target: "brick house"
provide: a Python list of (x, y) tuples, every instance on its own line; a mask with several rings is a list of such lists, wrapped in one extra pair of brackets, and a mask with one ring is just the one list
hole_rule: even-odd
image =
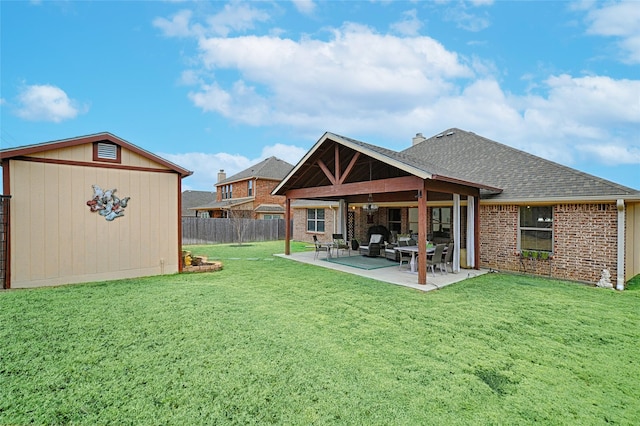
[[(604, 268), (610, 271), (612, 284), (619, 286), (640, 272), (640, 191), (611, 182), (535, 156), (463, 130), (452, 128), (430, 138), (417, 134), (410, 148), (397, 152), (327, 132), (277, 187), (273, 194), (286, 196), (285, 213), (294, 218), (293, 240), (311, 241), (313, 234), (327, 240), (332, 232), (341, 232), (349, 239), (365, 241), (372, 226), (387, 228), (390, 241), (397, 234), (412, 234), (421, 241), (454, 242), (459, 256), (454, 258), (455, 266), (525, 272), (565, 279), (594, 283), (600, 279)], [(324, 217), (323, 233), (312, 226), (318, 215)], [(426, 273), (420, 261), (418, 282), (426, 283)], [(365, 210), (367, 205), (374, 205), (375, 209)]]
[(215, 201), (191, 208), (200, 217), (222, 218), (231, 215), (238, 215), (242, 217), (254, 219), (282, 219), (284, 215), (284, 205), (285, 197), (270, 194), (276, 186), (289, 172), (294, 167), (285, 161), (272, 156), (228, 178), (222, 169), (218, 174), (218, 181), (215, 185), (216, 189), (216, 197)]

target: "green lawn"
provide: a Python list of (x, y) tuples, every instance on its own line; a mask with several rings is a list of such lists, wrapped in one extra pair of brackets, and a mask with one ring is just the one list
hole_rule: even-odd
[[(640, 420), (640, 276), (627, 291), (619, 292), (569, 283), (504, 274), (487, 274), (432, 292), (425, 293), (271, 256), (283, 250), (283, 241), (233, 247), (225, 245), (188, 248), (194, 253), (223, 260), (223, 271), (205, 274), (189, 274), (37, 289), (0, 292), (0, 424), (356, 424), (360, 425), (473, 424), (637, 424)], [(302, 250), (304, 244), (293, 244), (293, 250)]]

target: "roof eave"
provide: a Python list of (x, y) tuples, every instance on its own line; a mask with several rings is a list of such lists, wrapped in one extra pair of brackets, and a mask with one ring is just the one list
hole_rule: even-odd
[(615, 202), (618, 200), (623, 200), (626, 202), (640, 202), (640, 194), (610, 194), (612, 195), (584, 196), (569, 196), (547, 197), (501, 197), (496, 199), (488, 198), (481, 198), (480, 202), (483, 204), (499, 204), (503, 205), (508, 204), (517, 204), (521, 205), (526, 204), (533, 204), (537, 205), (548, 204), (554, 204), (571, 203), (569, 204), (584, 203), (590, 204), (597, 203), (610, 203)]

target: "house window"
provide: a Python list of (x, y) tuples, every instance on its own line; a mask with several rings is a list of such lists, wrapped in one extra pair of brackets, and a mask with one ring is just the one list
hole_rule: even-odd
[(228, 186), (228, 198), (233, 198), (232, 194), (233, 190), (233, 185), (231, 184), (229, 185)]
[(263, 217), (263, 219), (267, 220), (282, 219), (282, 215), (280, 214), (264, 214)]
[(401, 233), (401, 209), (391, 208), (388, 211), (388, 225), (389, 231), (396, 231), (397, 233)]
[(222, 186), (221, 189), (221, 197), (223, 200), (226, 199), (226, 186)]
[(248, 182), (248, 187), (247, 192), (248, 196), (252, 196), (253, 194), (253, 182), (254, 181), (250, 180)]
[(93, 144), (93, 161), (97, 161), (117, 163), (121, 163), (121, 150), (120, 146), (112, 143), (104, 142), (97, 142)]
[(520, 206), (519, 226), (520, 250), (531, 250), (552, 252), (553, 248), (552, 244), (553, 238), (553, 206)]
[(438, 238), (449, 239), (451, 238), (451, 227), (452, 207), (436, 207), (432, 208), (431, 223), (432, 238), (434, 239)]
[(307, 209), (307, 232), (325, 232), (325, 213), (324, 209)]

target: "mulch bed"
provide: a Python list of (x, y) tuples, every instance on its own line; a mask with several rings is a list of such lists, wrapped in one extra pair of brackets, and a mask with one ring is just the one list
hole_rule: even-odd
[(208, 262), (198, 265), (192, 265), (183, 267), (182, 273), (208, 272), (213, 272), (218, 271), (223, 269), (222, 262)]

